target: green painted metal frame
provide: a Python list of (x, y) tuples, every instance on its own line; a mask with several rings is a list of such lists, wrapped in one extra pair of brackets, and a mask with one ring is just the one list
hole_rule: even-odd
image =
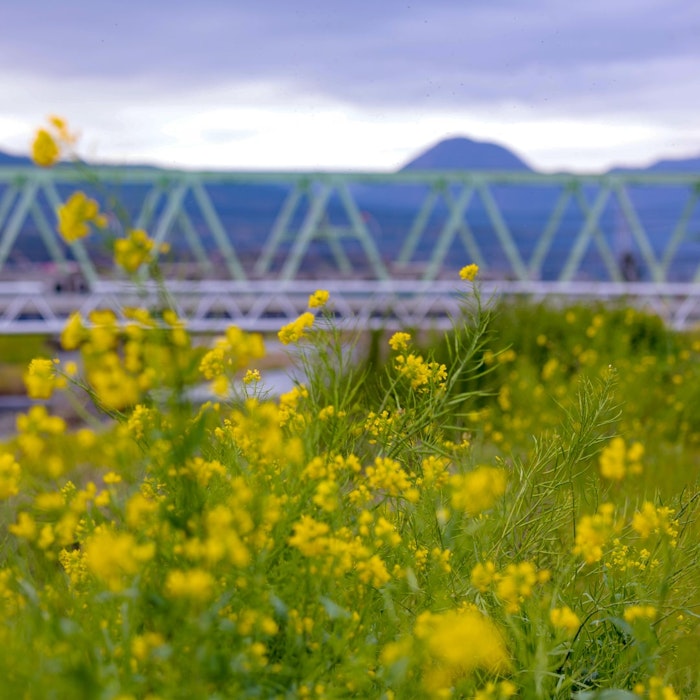
[[(346, 276), (353, 274), (353, 266), (342, 244), (348, 238), (359, 243), (373, 277), (382, 281), (408, 269), (440, 199), (447, 208), (447, 217), (418, 276), (425, 281), (438, 279), (455, 239), (463, 246), (466, 260), (475, 262), (488, 271), (489, 265), (469, 224), (468, 209), (478, 197), (516, 281), (538, 281), (569, 205), (575, 202), (583, 216), (583, 224), (571, 243), (558, 281), (574, 280), (591, 245), (595, 247), (612, 282), (623, 282), (623, 272), (601, 228), (601, 217), (610, 200), (614, 198), (654, 283), (668, 282), (670, 267), (679, 245), (690, 237), (688, 226), (700, 196), (700, 174), (619, 173), (604, 175), (586, 175), (451, 171), (440, 172), (368, 173), (272, 173), (246, 172), (224, 173), (167, 171), (97, 167), (92, 170), (91, 183), (141, 184), (150, 187), (133, 226), (147, 229), (158, 243), (165, 243), (178, 226), (197, 263), (207, 273), (214, 269), (192, 220), (194, 202), (220, 253), (231, 281), (249, 279), (236, 251), (235, 232), (226, 230), (207, 190), (207, 185), (227, 183), (252, 184), (283, 184), (291, 187), (251, 273), (253, 277), (295, 281), (313, 242), (326, 241), (339, 272)], [(84, 174), (67, 166), (48, 170), (29, 168), (0, 168), (0, 184), (5, 186), (0, 202), (0, 276), (25, 222), (32, 218), (51, 258), (61, 270), (67, 270), (67, 259), (54, 225), (45, 214), (46, 205), (54, 212), (60, 203), (57, 186), (81, 187), (86, 183)], [(384, 260), (351, 191), (354, 185), (421, 185), (427, 190), (395, 260)], [(528, 259), (524, 259), (491, 188), (498, 186), (521, 187), (558, 187), (562, 189)], [(630, 186), (688, 187), (689, 195), (659, 257), (655, 253), (629, 193)], [(98, 272), (81, 240), (68, 246), (89, 286), (105, 276)], [(331, 201), (339, 202), (348, 223), (342, 226), (329, 224), (328, 212)], [(292, 223), (301, 211), (306, 213), (296, 231)], [(585, 187), (598, 188), (591, 202), (587, 197)], [(692, 281), (700, 282), (700, 264)], [(274, 264), (281, 255), (281, 265)]]

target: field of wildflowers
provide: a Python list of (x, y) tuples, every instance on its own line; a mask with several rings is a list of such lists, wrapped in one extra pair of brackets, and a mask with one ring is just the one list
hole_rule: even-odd
[[(5, 698), (402, 698), (666, 700), (699, 697), (697, 470), (698, 439), (698, 340), (667, 331), (657, 319), (627, 310), (490, 307), (480, 297), (476, 265), (462, 269), (465, 317), (444, 341), (424, 351), (408, 330), (383, 339), (383, 366), (370, 368), (351, 360), (347, 337), (333, 325), (332, 300), (323, 289), (310, 296), (308, 311), (278, 332), (307, 379), (273, 400), (256, 365), (265, 355), (264, 338), (232, 327), (219, 340), (198, 345), (172, 310), (126, 309), (123, 324), (110, 311), (71, 317), (61, 338), (63, 349), (80, 351), (81, 362), (63, 364), (49, 357), (33, 358), (25, 373), (27, 392), (39, 401), (17, 419), (17, 433), (0, 446), (0, 605), (5, 623), (0, 630), (0, 687)], [(115, 260), (129, 274), (156, 268), (147, 232), (129, 231), (114, 246)], [(82, 200), (59, 218), (66, 239), (84, 236), (103, 221), (96, 205)], [(37, 162), (49, 166), (61, 152), (62, 120), (37, 139)], [(85, 420), (73, 430), (41, 402), (63, 391)], [(195, 405), (189, 388), (208, 381), (216, 400)]]

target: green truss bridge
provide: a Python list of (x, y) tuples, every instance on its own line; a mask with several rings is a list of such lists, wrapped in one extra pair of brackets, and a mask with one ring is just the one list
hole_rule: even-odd
[[(339, 322), (361, 327), (445, 327), (460, 310), (460, 295), (465, 290), (456, 273), (465, 263), (478, 263), (483, 293), (558, 298), (621, 298), (653, 309), (677, 327), (686, 327), (700, 318), (700, 173), (685, 174), (620, 172), (603, 175), (585, 175), (463, 171), (380, 173), (181, 172), (154, 169), (60, 166), (51, 170), (0, 167), (0, 333), (59, 332), (69, 312), (79, 309), (85, 316), (94, 308), (122, 309), (136, 304), (158, 303), (160, 291), (152, 282), (126, 279), (112, 264), (111, 245), (128, 228), (145, 228), (157, 242), (170, 245), (159, 261), (171, 301), (195, 332), (217, 331), (233, 323), (248, 329), (273, 330), (304, 311), (309, 292), (320, 287), (330, 290)], [(56, 209), (74, 189), (84, 189), (110, 213), (108, 229), (68, 246), (56, 232)]]

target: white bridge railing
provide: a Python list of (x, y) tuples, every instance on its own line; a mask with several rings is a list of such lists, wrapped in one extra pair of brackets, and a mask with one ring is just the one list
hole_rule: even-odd
[[(331, 293), (330, 309), (339, 325), (360, 330), (414, 328), (449, 329), (463, 312), (468, 299), (469, 283), (457, 281), (378, 280), (256, 281), (239, 282), (230, 281), (169, 282), (166, 290), (151, 284), (136, 285), (124, 282), (98, 282), (94, 290), (87, 293), (47, 293), (40, 282), (0, 283), (0, 333), (60, 333), (70, 313), (78, 311), (86, 318), (94, 309), (111, 309), (122, 320), (125, 308), (145, 305), (152, 309), (167, 304), (175, 309), (191, 331), (197, 333), (216, 333), (233, 324), (245, 329), (266, 332), (274, 332), (306, 310), (309, 294), (322, 287)], [(537, 301), (546, 299), (551, 303), (588, 299), (618, 301), (657, 313), (675, 328), (686, 329), (700, 319), (700, 285), (661, 283), (483, 281), (479, 283), (483, 300), (488, 301), (503, 296), (528, 298)]]

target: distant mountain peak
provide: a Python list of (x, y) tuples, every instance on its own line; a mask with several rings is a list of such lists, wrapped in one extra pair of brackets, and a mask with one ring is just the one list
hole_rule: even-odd
[(453, 137), (442, 140), (402, 167), (400, 171), (431, 170), (507, 170), (532, 171), (532, 168), (510, 150), (496, 143), (476, 141), (466, 137)]

